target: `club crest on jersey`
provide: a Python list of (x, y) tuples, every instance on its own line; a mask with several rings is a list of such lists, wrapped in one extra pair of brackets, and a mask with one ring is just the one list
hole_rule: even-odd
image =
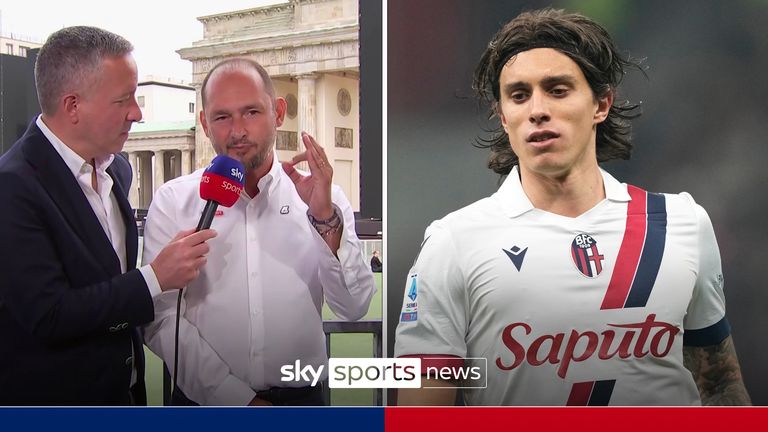
[(604, 255), (600, 254), (596, 240), (588, 234), (582, 233), (575, 237), (571, 245), (571, 256), (576, 267), (583, 275), (591, 278), (599, 276), (603, 270), (603, 265)]

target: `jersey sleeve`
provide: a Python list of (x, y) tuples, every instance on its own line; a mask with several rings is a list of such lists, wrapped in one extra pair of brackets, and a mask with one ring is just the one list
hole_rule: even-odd
[(698, 273), (693, 293), (684, 322), (684, 346), (706, 346), (718, 344), (730, 334), (730, 326), (725, 315), (725, 298), (723, 288), (723, 279), (720, 255), (712, 224), (706, 212), (700, 205), (693, 203), (698, 225), (698, 239), (699, 261)]
[(422, 357), (422, 370), (427, 366), (454, 366), (457, 359), (466, 356), (466, 344), (467, 314), (465, 280), (460, 269), (459, 261), (450, 233), (441, 221), (437, 221), (427, 228), (421, 250), (406, 280), (404, 297), (395, 339), (395, 355), (399, 357)]

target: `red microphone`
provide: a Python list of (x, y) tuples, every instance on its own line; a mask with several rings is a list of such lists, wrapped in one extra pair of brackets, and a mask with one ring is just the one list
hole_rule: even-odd
[(243, 188), (245, 169), (241, 162), (224, 155), (217, 155), (203, 173), (200, 184), (200, 195), (202, 199), (207, 201), (196, 230), (197, 231), (210, 228), (214, 216), (217, 208), (220, 205), (227, 207), (233, 206), (238, 199)]

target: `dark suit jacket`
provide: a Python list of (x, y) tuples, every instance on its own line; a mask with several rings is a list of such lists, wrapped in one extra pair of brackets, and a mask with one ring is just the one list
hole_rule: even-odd
[(122, 274), (119, 260), (74, 176), (38, 127), (33, 122), (22, 137), (0, 160), (0, 309), (0, 405), (105, 405), (128, 404), (132, 362), (136, 361), (139, 381), (132, 391), (135, 403), (145, 404), (143, 349), (137, 326), (152, 321), (154, 314), (152, 300), (143, 276), (135, 267), (137, 256), (137, 229), (127, 197), (131, 175), (129, 163), (122, 157), (117, 157), (107, 171), (114, 180), (113, 190), (126, 226), (127, 273)]

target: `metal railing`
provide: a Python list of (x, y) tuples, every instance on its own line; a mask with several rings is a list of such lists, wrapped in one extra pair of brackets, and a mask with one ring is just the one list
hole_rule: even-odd
[[(373, 343), (372, 354), (374, 358), (382, 358), (382, 320), (369, 320), (367, 321), (324, 321), (323, 326), (326, 337), (326, 348), (328, 356), (331, 357), (331, 336), (334, 334), (373, 334)], [(383, 394), (382, 389), (376, 389), (374, 397), (374, 406), (380, 406), (383, 404)], [(323, 384), (323, 389), (325, 393), (325, 399), (330, 402), (330, 390), (327, 378)]]

